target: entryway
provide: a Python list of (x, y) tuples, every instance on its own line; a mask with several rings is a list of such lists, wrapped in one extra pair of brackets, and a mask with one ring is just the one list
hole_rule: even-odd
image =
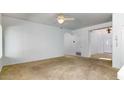
[(111, 27), (104, 27), (106, 28), (97, 29), (90, 31), (90, 35), (89, 33), (90, 37), (90, 43), (89, 41), (90, 45), (89, 52), (90, 52), (90, 56), (94, 58), (106, 60), (112, 60), (112, 31), (111, 33), (112, 29)]

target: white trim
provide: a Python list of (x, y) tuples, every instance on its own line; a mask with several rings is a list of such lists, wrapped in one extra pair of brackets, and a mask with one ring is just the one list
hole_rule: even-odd
[(58, 56), (49, 57), (43, 58), (39, 58), (33, 59), (33, 58), (29, 60), (27, 59), (22, 59), (24, 60), (20, 59), (22, 60), (17, 60), (9, 58), (3, 58), (2, 61), (3, 62), (2, 66), (11, 65), (25, 63), (37, 61), (40, 61), (50, 59), (64, 56), (65, 55), (60, 55)]
[(117, 78), (120, 80), (124, 80), (124, 66), (118, 71), (117, 76)]

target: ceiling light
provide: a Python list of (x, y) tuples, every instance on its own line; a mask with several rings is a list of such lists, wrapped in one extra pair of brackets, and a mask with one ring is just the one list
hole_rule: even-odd
[(65, 20), (64, 21), (64, 16), (61, 15), (57, 17), (57, 20), (59, 24), (63, 24)]
[(59, 24), (63, 24), (65, 21), (70, 20), (74, 20), (74, 18), (72, 17), (63, 17), (65, 16), (61, 14), (57, 16), (57, 20)]
[(57, 20), (59, 24), (63, 24), (64, 23), (64, 19), (59, 19)]
[(107, 30), (108, 34), (111, 33), (112, 28), (110, 26)]

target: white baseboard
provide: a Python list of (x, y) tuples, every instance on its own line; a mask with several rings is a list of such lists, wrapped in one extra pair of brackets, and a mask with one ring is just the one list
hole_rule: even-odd
[(10, 65), (18, 64), (22, 63), (26, 63), (36, 61), (49, 59), (59, 57), (65, 56), (63, 55), (57, 55), (59, 56), (46, 57), (42, 58), (38, 58), (26, 59), (18, 59), (4, 58), (3, 60), (3, 64), (4, 62), (3, 66)]

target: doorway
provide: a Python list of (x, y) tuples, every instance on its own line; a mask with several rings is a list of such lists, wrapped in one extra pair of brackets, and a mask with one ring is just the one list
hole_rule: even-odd
[(90, 31), (90, 50), (89, 48), (90, 56), (93, 58), (101, 59), (108, 60), (112, 60), (112, 28), (110, 27), (106, 27), (108, 28), (103, 28)]

